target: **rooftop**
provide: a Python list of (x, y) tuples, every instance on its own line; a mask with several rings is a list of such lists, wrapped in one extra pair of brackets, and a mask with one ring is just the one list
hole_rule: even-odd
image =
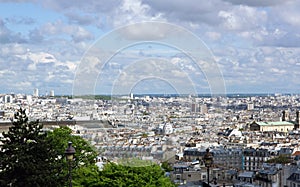
[(286, 126), (295, 125), (291, 122), (285, 121), (278, 121), (274, 122), (256, 122), (258, 125), (263, 126)]

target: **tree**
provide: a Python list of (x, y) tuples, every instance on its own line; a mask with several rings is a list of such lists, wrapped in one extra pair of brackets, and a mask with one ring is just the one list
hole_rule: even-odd
[(94, 165), (87, 165), (89, 166), (84, 166), (79, 168), (74, 171), (73, 176), (73, 186), (91, 187), (95, 187), (99, 186), (100, 176), (100, 172), (98, 166)]
[(25, 110), (20, 109), (14, 116), (14, 120), (7, 133), (3, 133), (3, 137), (1, 140), (2, 146), (0, 152), (0, 186), (66, 186), (68, 174), (68, 165), (64, 153), (69, 141), (73, 142), (73, 145), (76, 150), (75, 158), (72, 164), (74, 172), (82, 172), (80, 169), (94, 165), (97, 154), (93, 147), (81, 137), (71, 135), (72, 130), (67, 127), (56, 128), (53, 132), (45, 132), (42, 130), (43, 126), (37, 121), (33, 122), (29, 122), (25, 112)]
[(273, 163), (284, 164), (291, 163), (291, 158), (286, 155), (279, 155), (279, 156), (272, 158), (268, 160), (267, 159), (267, 163)]
[(164, 161), (163, 163), (162, 161), (161, 167), (167, 172), (169, 172), (173, 170), (173, 169), (170, 164), (166, 161)]
[(2, 144), (0, 154), (0, 186), (57, 186), (59, 182), (56, 174), (60, 172), (60, 168), (55, 161), (55, 153), (51, 144), (47, 141), (45, 132), (43, 132), (42, 127), (38, 121), (33, 122), (29, 122), (24, 109), (20, 109), (14, 114), (14, 118), (12, 125), (7, 133), (3, 132), (3, 136), (1, 139)]
[(142, 161), (133, 160), (133, 163), (129, 161), (125, 161), (121, 164), (117, 164), (109, 162), (104, 167), (101, 172), (96, 166), (92, 165), (86, 167), (82, 167), (74, 173), (74, 177), (73, 185), (85, 187), (85, 186), (94, 187), (128, 187), (138, 187), (142, 186), (151, 187), (175, 187), (175, 186), (168, 177), (166, 177), (164, 172), (161, 167), (156, 164)]
[(58, 128), (57, 128), (52, 131), (54, 132), (49, 132), (47, 136), (48, 141), (52, 142), (55, 150), (57, 151), (57, 155), (60, 159), (65, 157), (64, 153), (66, 148), (68, 144), (68, 142), (72, 142), (72, 146), (75, 148), (76, 152), (74, 158), (73, 167), (76, 168), (82, 166), (87, 166), (92, 164), (94, 165), (96, 160), (97, 154), (97, 153), (94, 147), (88, 142), (81, 137), (72, 135), (72, 130), (66, 126)]
[(141, 166), (137, 167), (125, 165), (118, 165), (113, 163), (109, 163), (104, 167), (103, 171), (99, 172), (100, 176), (100, 180), (96, 186), (103, 187), (109, 186), (114, 187), (125, 187), (130, 186), (134, 187), (134, 186), (138, 187), (142, 186), (153, 187), (157, 186), (162, 187), (170, 187), (175, 186), (168, 177), (165, 176), (165, 172), (161, 168), (161, 167), (156, 164)]
[[(97, 153), (94, 147), (80, 136), (76, 136), (72, 135), (72, 130), (65, 126), (58, 128), (54, 129), (53, 132), (49, 132), (47, 136), (48, 141), (53, 145), (53, 149), (56, 150), (57, 156), (55, 157), (60, 158), (57, 162), (62, 162), (64, 170), (60, 175), (60, 179), (66, 182), (66, 177), (68, 174), (68, 166), (66, 161), (64, 152), (68, 144), (68, 142), (72, 142), (72, 146), (74, 147), (76, 151), (72, 165), (73, 181), (75, 182), (76, 179), (86, 179), (86, 175), (81, 175), (88, 171), (90, 172), (95, 171), (95, 165), (96, 161)], [(88, 169), (93, 168), (91, 171)]]

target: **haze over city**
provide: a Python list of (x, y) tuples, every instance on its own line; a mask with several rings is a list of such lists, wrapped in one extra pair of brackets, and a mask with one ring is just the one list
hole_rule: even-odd
[[(88, 50), (115, 30), (131, 24), (151, 21), (170, 24), (182, 28), (198, 37), (216, 62), (223, 77), (227, 93), (299, 93), (299, 83), (298, 78), (300, 66), (299, 33), (300, 23), (298, 18), (300, 13), (297, 9), (300, 5), (300, 1), (290, 0), (245, 1), (225, 0), (199, 1), (132, 1), (128, 0), (122, 1), (117, 0), (107, 1), (53, 1), (0, 1), (0, 8), (0, 93), (24, 93), (31, 94), (36, 87), (42, 95), (54, 89), (56, 94), (71, 94), (77, 69)], [(171, 80), (155, 79), (155, 76), (148, 79), (138, 80), (131, 91), (138, 93), (172, 93), (184, 88), (185, 84), (172, 85), (172, 81), (182, 80), (182, 75), (188, 75), (197, 93), (211, 93), (210, 85), (203, 70), (196, 67), (194, 62), (184, 52), (170, 46), (159, 43), (141, 43), (120, 50), (106, 63), (98, 77), (94, 89), (96, 94), (112, 94), (111, 90), (115, 81), (124, 74), (135, 74), (151, 62), (144, 59), (161, 59), (168, 65), (156, 64), (157, 69), (167, 70), (166, 67), (173, 68)], [(146, 32), (137, 27), (132, 37), (137, 38), (139, 34)], [(139, 63), (144, 60), (144, 65), (138, 69), (131, 68), (139, 65)]]

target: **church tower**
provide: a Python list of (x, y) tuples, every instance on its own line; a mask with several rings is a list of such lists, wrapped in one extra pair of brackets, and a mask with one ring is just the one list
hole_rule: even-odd
[(282, 121), (288, 121), (289, 120), (288, 117), (288, 111), (287, 113), (284, 109), (284, 111), (282, 111)]
[(300, 113), (297, 109), (296, 114), (296, 118), (295, 125), (295, 129), (298, 129), (300, 124)]

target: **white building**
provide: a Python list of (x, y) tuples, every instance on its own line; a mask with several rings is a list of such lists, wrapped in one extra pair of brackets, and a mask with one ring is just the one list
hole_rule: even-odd
[(54, 97), (54, 90), (51, 90), (50, 93), (50, 97)]
[(33, 92), (33, 96), (35, 97), (39, 97), (39, 91), (36, 87)]
[(5, 95), (4, 98), (4, 103), (12, 103), (13, 102), (13, 98), (12, 95)]
[(173, 128), (171, 123), (165, 123), (163, 127), (163, 134), (172, 134), (173, 132)]

